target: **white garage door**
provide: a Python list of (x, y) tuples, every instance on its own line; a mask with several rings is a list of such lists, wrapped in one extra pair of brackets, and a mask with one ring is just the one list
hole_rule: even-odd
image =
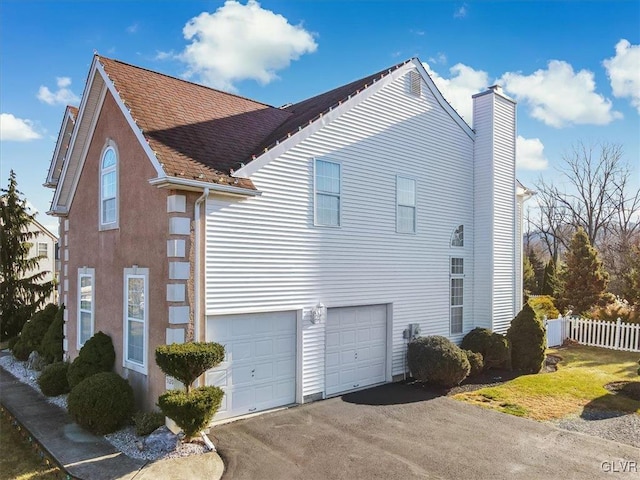
[(327, 310), (326, 340), (326, 374), (325, 381), (326, 395), (331, 395), (380, 383), (385, 382), (386, 351), (387, 309), (386, 305), (331, 308)]
[(225, 393), (221, 406), (215, 418), (218, 420), (277, 407), (295, 402), (296, 354), (296, 312), (277, 312), (209, 317), (207, 321), (206, 341), (215, 341), (225, 346), (225, 361), (206, 374), (206, 384), (221, 387)]

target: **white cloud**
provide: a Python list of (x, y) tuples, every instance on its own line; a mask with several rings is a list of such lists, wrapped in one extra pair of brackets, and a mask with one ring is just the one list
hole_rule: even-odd
[(487, 73), (481, 70), (476, 70), (471, 67), (458, 63), (449, 69), (451, 76), (448, 80), (434, 71), (425, 63), (425, 68), (444, 97), (457, 111), (467, 123), (471, 124), (472, 120), (472, 96), (487, 88), (489, 84), (489, 78)]
[(213, 13), (204, 12), (190, 20), (183, 29), (184, 38), (191, 42), (179, 56), (188, 66), (187, 76), (199, 75), (202, 81), (208, 85), (227, 90), (234, 90), (234, 82), (246, 79), (253, 79), (265, 84), (277, 78), (276, 71), (288, 67), (292, 60), (297, 60), (302, 54), (315, 52), (317, 45), (312, 34), (305, 30), (302, 25), (292, 26), (286, 18), (269, 10), (263, 9), (256, 0), (248, 0), (246, 6), (234, 0), (227, 0), (224, 5)]
[(20, 119), (9, 113), (0, 113), (0, 141), (28, 141), (41, 138), (41, 135), (35, 129), (32, 121), (25, 119)]
[(640, 112), (640, 45), (633, 45), (624, 38), (615, 45), (616, 55), (603, 61), (609, 77), (614, 97), (623, 98), (629, 97), (632, 105)]
[(435, 57), (429, 57), (428, 61), (432, 64), (446, 64), (447, 62), (447, 58), (445, 54), (439, 51)]
[(164, 61), (163, 60), (176, 58), (176, 56), (173, 50), (167, 52), (163, 51), (157, 51), (156, 56), (153, 58), (156, 60)]
[(132, 24), (126, 28), (126, 32), (130, 34), (134, 34), (138, 32), (139, 27), (138, 23), (134, 23)]
[(80, 98), (70, 90), (71, 80), (69, 77), (57, 77), (57, 91), (53, 92), (46, 86), (40, 86), (37, 96), (39, 100), (50, 105), (64, 105), (77, 104), (80, 100)]
[(454, 14), (454, 18), (464, 18), (467, 16), (468, 10), (467, 4), (466, 3), (462, 5), (462, 6), (455, 10)]
[(544, 144), (537, 138), (528, 139), (518, 135), (516, 141), (516, 166), (521, 169), (526, 170), (545, 170), (548, 166), (548, 161), (544, 154)]
[(548, 125), (559, 128), (575, 124), (585, 124), (606, 125), (618, 118), (622, 118), (622, 114), (612, 110), (612, 105), (610, 100), (595, 92), (594, 74), (587, 70), (580, 70), (577, 74), (569, 63), (557, 60), (550, 60), (547, 69), (540, 69), (529, 75), (510, 72), (504, 74), (499, 82), (519, 101), (528, 106), (532, 117), (542, 121)]

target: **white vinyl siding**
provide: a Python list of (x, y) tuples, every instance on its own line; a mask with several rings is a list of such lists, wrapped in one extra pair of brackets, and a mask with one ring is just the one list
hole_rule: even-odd
[(78, 272), (78, 315), (77, 338), (77, 345), (80, 349), (88, 339), (92, 337), (94, 333), (95, 311), (95, 270), (92, 268), (81, 268)]
[[(321, 302), (329, 308), (391, 303), (392, 314), (387, 318), (392, 324), (391, 339), (388, 343), (392, 363), (386, 375), (404, 373), (405, 344), (401, 334), (409, 323), (420, 323), (423, 335), (449, 335), (450, 296), (449, 267), (451, 233), (461, 223), (473, 226), (473, 143), (467, 134), (436, 101), (428, 88), (423, 88), (421, 98), (407, 94), (405, 79), (401, 77), (250, 176), (262, 196), (239, 199), (212, 194), (207, 200), (206, 289), (206, 314), (213, 315), (309, 308)], [(314, 195), (314, 159), (331, 159), (341, 166), (340, 228), (315, 228)], [(303, 392), (305, 396), (324, 391), (325, 323), (313, 324), (305, 314), (302, 327), (303, 368)], [(391, 157), (395, 171), (410, 171), (420, 189), (416, 199), (416, 235), (396, 234), (396, 174), (389, 174)], [(473, 228), (469, 226), (467, 240), (460, 253), (467, 254), (473, 250)], [(472, 299), (465, 298), (465, 318), (473, 319)], [(465, 290), (465, 297), (473, 290), (469, 284)], [(473, 273), (472, 265), (466, 269), (468, 275)]]
[(147, 368), (148, 320), (148, 269), (133, 268), (125, 269), (124, 278), (124, 366), (133, 370), (146, 374)]
[(340, 164), (324, 160), (315, 160), (315, 224), (319, 226), (340, 226), (341, 190), (341, 171)]
[(415, 179), (397, 176), (396, 184), (397, 194), (397, 233), (415, 233), (416, 229), (416, 183)]
[(100, 225), (104, 228), (109, 228), (117, 225), (118, 205), (117, 155), (113, 147), (109, 146), (104, 152), (101, 160), (100, 183)]

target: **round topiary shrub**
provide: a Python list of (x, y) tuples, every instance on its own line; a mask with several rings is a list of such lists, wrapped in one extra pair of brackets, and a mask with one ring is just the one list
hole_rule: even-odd
[(442, 385), (446, 387), (452, 387), (459, 384), (462, 380), (468, 376), (471, 367), (464, 352), (448, 339), (442, 336), (428, 336), (418, 338), (408, 344), (408, 365), (413, 377), (420, 381)]
[(223, 346), (217, 343), (211, 342), (205, 343), (189, 342), (181, 344), (162, 345), (157, 348), (155, 354), (156, 362), (160, 369), (166, 374), (176, 379), (186, 386), (187, 393), (195, 380), (206, 371), (214, 367), (224, 360), (225, 352)]
[(484, 364), (483, 357), (481, 353), (474, 352), (470, 350), (463, 350), (466, 355), (469, 362), (471, 369), (470, 367), (469, 377), (473, 377), (479, 375), (483, 372), (484, 368)]
[(48, 304), (44, 309), (34, 314), (32, 318), (24, 324), (19, 337), (12, 350), (13, 355), (19, 360), (26, 361), (32, 351), (36, 351), (39, 347), (58, 310), (57, 306), (53, 304)]
[(114, 432), (131, 419), (134, 408), (134, 398), (133, 391), (127, 380), (112, 372), (101, 372), (85, 379), (72, 389), (68, 399), (68, 411), (74, 421), (94, 434), (102, 435)]
[(172, 390), (162, 394), (159, 398), (158, 405), (164, 414), (175, 422), (183, 431), (187, 439), (193, 437), (199, 432), (206, 428), (219, 408), (224, 393), (219, 387), (209, 386), (194, 388), (188, 393), (182, 390)]
[(99, 331), (87, 341), (80, 351), (78, 355), (70, 365), (68, 373), (68, 379), (69, 385), (72, 390), (83, 380), (101, 372), (111, 372), (115, 363), (115, 350), (111, 338), (107, 335)]
[(50, 397), (64, 394), (70, 391), (69, 385), (67, 379), (67, 374), (69, 366), (68, 362), (57, 362), (51, 364), (44, 368), (42, 374), (38, 377), (37, 382), (43, 394)]
[(472, 351), (483, 355), (484, 368), (511, 368), (510, 362), (511, 356), (510, 345), (506, 337), (485, 328), (476, 327), (467, 334), (463, 339), (461, 345), (462, 349)]
[(40, 355), (48, 363), (61, 362), (63, 359), (63, 342), (64, 336), (63, 332), (64, 322), (64, 305), (61, 305), (54, 317), (52, 322), (46, 332), (37, 350)]
[(542, 322), (530, 305), (526, 304), (523, 308), (513, 320), (507, 332), (507, 337), (512, 345), (512, 367), (526, 373), (538, 373), (541, 369), (544, 362), (546, 346), (546, 330)]

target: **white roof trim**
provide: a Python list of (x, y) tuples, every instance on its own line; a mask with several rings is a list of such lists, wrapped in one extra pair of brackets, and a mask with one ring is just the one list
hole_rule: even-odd
[[(73, 123), (75, 126), (75, 120), (68, 106), (65, 108), (65, 113), (59, 133), (54, 151), (46, 181), (43, 186), (51, 188), (55, 188), (59, 179), (54, 181), (53, 177), (58, 161), (61, 149), (65, 139), (67, 129), (69, 122)], [(72, 126), (71, 135), (73, 131), (73, 127)], [(64, 166), (64, 157), (62, 160)]]
[[(85, 119), (87, 100), (95, 80), (97, 72), (104, 83), (92, 120), (92, 124), (89, 130), (89, 136), (92, 136), (108, 90), (111, 94), (141, 146), (154, 167), (159, 177), (165, 177), (166, 175), (155, 154), (146, 140), (140, 128), (132, 117), (131, 113), (122, 100), (115, 86), (105, 71), (97, 55), (93, 60), (85, 87), (68, 150), (69, 155), (76, 146), (76, 142), (80, 125)], [(68, 174), (69, 164), (69, 158), (65, 159), (62, 172), (59, 178), (49, 214), (57, 216), (62, 216), (66, 215), (75, 195), (79, 178), (79, 174), (83, 168), (87, 152), (91, 142), (89, 138), (85, 145), (75, 172), (75, 176), (66, 207), (61, 207), (59, 203), (62, 187)]]
[(102, 76), (106, 85), (126, 119), (129, 125), (156, 171), (159, 177), (167, 176), (164, 171), (154, 152), (149, 145), (140, 128), (132, 117), (130, 110), (126, 107), (115, 86), (104, 70), (103, 66), (98, 59), (96, 69)]
[(475, 133), (462, 117), (460, 115), (449, 103), (444, 97), (433, 81), (421, 62), (418, 58), (414, 58), (412, 61), (422, 75), (423, 79), (440, 105), (465, 132), (473, 141), (475, 138)]
[(49, 236), (52, 240), (56, 242), (58, 241), (58, 237), (47, 228), (45, 227), (39, 222), (36, 219), (32, 219), (32, 221), (38, 228), (41, 232)]
[(216, 184), (197, 180), (192, 180), (178, 177), (162, 176), (164, 177), (153, 178), (149, 180), (150, 184), (159, 188), (178, 188), (184, 190), (202, 191), (207, 188), (208, 188), (212, 194), (217, 192), (236, 195), (249, 196), (259, 196), (262, 194), (260, 191), (229, 185)]

